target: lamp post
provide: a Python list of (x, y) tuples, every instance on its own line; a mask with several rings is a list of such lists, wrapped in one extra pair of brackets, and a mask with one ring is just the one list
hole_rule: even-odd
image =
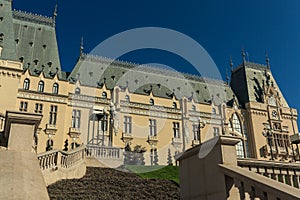
[(265, 138), (266, 136), (269, 146), (270, 146), (271, 160), (274, 160), (273, 156), (273, 152), (271, 143), (272, 131), (269, 129), (265, 129), (262, 133)]

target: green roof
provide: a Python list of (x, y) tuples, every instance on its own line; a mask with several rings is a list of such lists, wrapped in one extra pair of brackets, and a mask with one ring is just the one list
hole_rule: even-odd
[(268, 66), (250, 62), (246, 62), (240, 65), (232, 71), (231, 81), (230, 85), (232, 89), (237, 96), (242, 106), (245, 107), (245, 104), (249, 102), (258, 102), (262, 103), (263, 87), (263, 82), (266, 82), (266, 73), (270, 75), (270, 80), (273, 84), (275, 88), (277, 88), (281, 101), (284, 107), (289, 107), (276, 82)]
[(224, 81), (204, 78), (199, 76), (192, 75), (164, 69), (121, 61), (106, 58), (92, 55), (82, 54), (69, 77), (69, 81), (75, 83), (78, 79), (82, 85), (94, 87), (101, 87), (105, 84), (108, 89), (112, 89), (116, 86), (120, 86), (122, 88), (128, 87), (130, 92), (139, 94), (148, 95), (152, 92), (154, 96), (166, 98), (172, 98), (173, 93), (177, 99), (181, 99), (183, 97), (193, 98), (195, 102), (208, 103), (212, 100), (217, 104), (230, 101), (233, 97), (233, 93), (229, 86)]
[(14, 21), (13, 19), (14, 29), (15, 41), (17, 57), (20, 61), (23, 61), (24, 69), (28, 69), (32, 75), (39, 75), (40, 73), (44, 73), (44, 76), (50, 78), (54, 76), (57, 72), (59, 76), (62, 79), (60, 62), (56, 37), (55, 27), (53, 25), (53, 19), (46, 17), (20, 11), (13, 11)]

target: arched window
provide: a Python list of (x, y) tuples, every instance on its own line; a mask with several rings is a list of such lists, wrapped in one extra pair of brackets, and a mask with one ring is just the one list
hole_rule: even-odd
[(25, 90), (29, 90), (30, 86), (30, 81), (27, 77), (24, 81), (23, 86), (24, 91)]
[(268, 100), (268, 104), (273, 106), (277, 106), (276, 98), (275, 98), (273, 94), (272, 96), (270, 96)]
[(196, 106), (194, 105), (192, 105), (192, 109), (191, 107), (192, 111), (196, 111)]
[(232, 122), (232, 129), (234, 132), (238, 132), (238, 133), (242, 134), (241, 124), (239, 119), (236, 113), (234, 115), (233, 113)]
[(212, 114), (216, 114), (216, 109), (214, 108), (212, 108)]
[(177, 105), (175, 101), (174, 103), (173, 101), (172, 108), (177, 109)]
[(107, 93), (106, 92), (102, 92), (102, 98), (106, 98), (105, 99), (107, 98)]
[(129, 95), (126, 95), (125, 97), (125, 101), (128, 102), (130, 102), (130, 98)]
[(75, 94), (80, 94), (81, 92), (80, 88), (77, 87), (75, 90)]
[(242, 137), (241, 141), (237, 144), (236, 145), (236, 151), (237, 157), (244, 158), (246, 157), (244, 156), (249, 154), (247, 153), (245, 153), (245, 148), (246, 150), (248, 149), (247, 138), (246, 134), (243, 133), (242, 128), (241, 122), (239, 118), (235, 112), (232, 117), (231, 123), (231, 127), (232, 131), (233, 131), (241, 136), (243, 136)]
[(59, 85), (56, 83), (53, 84), (52, 93), (54, 94), (58, 94), (59, 89)]
[(44, 82), (42, 81), (40, 81), (38, 85), (38, 92), (44, 92)]
[(154, 103), (154, 100), (151, 98), (149, 101), (150, 105), (152, 105), (153, 107)]

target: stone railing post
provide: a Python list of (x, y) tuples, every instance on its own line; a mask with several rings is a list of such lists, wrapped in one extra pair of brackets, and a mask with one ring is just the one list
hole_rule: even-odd
[(227, 199), (228, 195), (230, 195), (230, 199), (240, 199), (240, 190), (235, 186), (233, 178), (224, 175), (219, 169), (219, 164), (223, 164), (237, 166), (236, 144), (241, 141), (239, 138), (227, 135), (223, 135), (204, 142), (204, 143), (189, 150), (182, 154), (178, 159), (180, 163), (180, 177), (181, 199)]

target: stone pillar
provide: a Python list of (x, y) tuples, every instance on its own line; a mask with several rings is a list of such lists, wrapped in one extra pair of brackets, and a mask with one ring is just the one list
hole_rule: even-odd
[(235, 187), (234, 180), (230, 177), (225, 176), (221, 171), (218, 164), (228, 164), (237, 166), (236, 150), (235, 145), (240, 141), (237, 137), (227, 136), (219, 136), (207, 141), (185, 152), (178, 158), (180, 170), (180, 177), (181, 199), (228, 199), (226, 198), (234, 199), (240, 199), (240, 193), (237, 187)]
[(22, 151), (33, 151), (34, 153), (35, 143), (35, 139), (34, 139), (37, 129), (42, 118), (42, 115), (17, 112), (12, 112), (8, 111), (6, 114), (5, 133), (5, 137), (7, 141), (7, 146), (9, 150)]

